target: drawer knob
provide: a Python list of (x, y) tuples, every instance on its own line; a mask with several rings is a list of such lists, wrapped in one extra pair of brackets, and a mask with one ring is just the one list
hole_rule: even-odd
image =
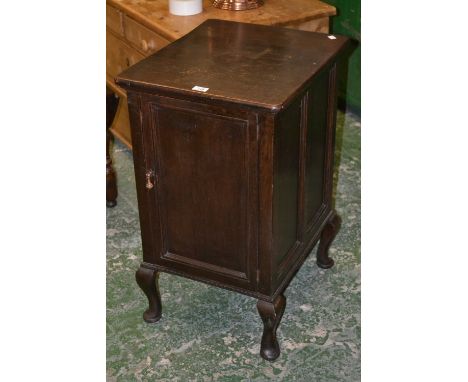
[(154, 179), (153, 181), (154, 174), (153, 170), (150, 170), (146, 171), (146, 183), (145, 185), (146, 189), (150, 190), (153, 189), (154, 185)]
[(144, 39), (142, 39), (141, 42), (141, 46), (143, 51), (154, 50), (156, 46), (156, 45), (153, 39), (148, 42)]

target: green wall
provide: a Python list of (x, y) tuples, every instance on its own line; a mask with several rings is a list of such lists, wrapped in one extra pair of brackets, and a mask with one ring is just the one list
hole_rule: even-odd
[(361, 7), (360, 0), (322, 0), (325, 2), (336, 7), (338, 15), (331, 18), (331, 32), (348, 36), (352, 38), (356, 41), (356, 46), (349, 57), (348, 66), (345, 70), (345, 73), (341, 73), (338, 85), (339, 89), (339, 96), (342, 102), (345, 99), (347, 107), (356, 112), (360, 113), (361, 99), (361, 60), (360, 29)]

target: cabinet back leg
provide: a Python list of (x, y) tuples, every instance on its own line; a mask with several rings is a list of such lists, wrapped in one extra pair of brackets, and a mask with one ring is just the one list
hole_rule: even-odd
[(118, 107), (119, 99), (116, 94), (108, 90), (106, 96), (106, 207), (113, 207), (117, 204), (117, 200), (116, 202), (118, 191), (117, 193), (116, 175), (112, 165), (112, 162), (110, 154), (110, 142), (113, 137), (109, 130), (109, 129), (112, 124)]
[(335, 213), (329, 220), (326, 224), (322, 231), (319, 246), (317, 252), (317, 265), (321, 268), (327, 269), (333, 267), (334, 263), (333, 259), (328, 256), (328, 251), (331, 244), (338, 232), (341, 224), (341, 218)]

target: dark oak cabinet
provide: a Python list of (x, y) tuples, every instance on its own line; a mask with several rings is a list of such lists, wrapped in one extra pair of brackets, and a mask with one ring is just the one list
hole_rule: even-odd
[(283, 292), (316, 243), (320, 240), (316, 263), (323, 268), (330, 268), (334, 261), (327, 256), (328, 249), (339, 227), (339, 219), (331, 206), (336, 96), (336, 64), (348, 42), (344, 37), (215, 20), (208, 20), (186, 36), (123, 72), (116, 80), (127, 91), (131, 125), (135, 170), (144, 258), (136, 280), (149, 299), (149, 307), (143, 317), (150, 323), (161, 318), (161, 306), (156, 275), (161, 271), (191, 278), (258, 298), (257, 308), (264, 323), (261, 354), (265, 359), (274, 360), (280, 353), (276, 333), (286, 302)]

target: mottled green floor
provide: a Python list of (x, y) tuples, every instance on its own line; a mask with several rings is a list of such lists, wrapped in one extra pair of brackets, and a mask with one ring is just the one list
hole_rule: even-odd
[(162, 319), (154, 325), (146, 324), (142, 319), (142, 313), (146, 307), (146, 299), (133, 278), (141, 258), (141, 242), (131, 153), (118, 143), (114, 148), (114, 160), (118, 175), (119, 195), (117, 207), (107, 210), (107, 377), (111, 381), (360, 381), (360, 121), (351, 115), (339, 114), (337, 139), (336, 208), (343, 220), (342, 227), (330, 250), (336, 264), (332, 269), (325, 271), (318, 268), (314, 262), (315, 249), (286, 290), (287, 305), (278, 333), (282, 353), (277, 361), (270, 363), (259, 357), (259, 347), (262, 330), (262, 324), (256, 310), (256, 301), (252, 298), (175, 276), (162, 274), (160, 280), (163, 309)]

